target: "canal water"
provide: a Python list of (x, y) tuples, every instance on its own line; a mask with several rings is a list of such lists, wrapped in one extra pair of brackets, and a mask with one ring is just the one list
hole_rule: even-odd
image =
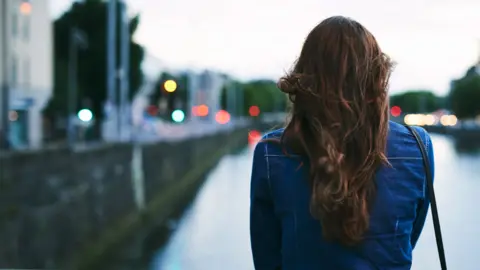
[[(150, 266), (150, 270), (253, 270), (249, 238), (249, 202), (250, 174), (253, 154), (251, 146), (239, 154), (224, 157), (210, 174), (207, 181), (190, 208), (179, 222), (167, 245), (161, 250), (157, 251)], [(477, 200), (480, 196), (480, 153), (460, 151), (453, 141), (447, 137), (432, 135), (436, 164), (436, 193), (449, 269), (478, 270), (480, 263), (480, 212)], [(440, 270), (432, 222), (429, 215), (424, 231), (414, 252), (414, 270)]]

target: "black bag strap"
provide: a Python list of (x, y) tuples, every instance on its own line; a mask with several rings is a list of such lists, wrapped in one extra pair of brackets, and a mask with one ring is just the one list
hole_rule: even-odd
[(430, 165), (429, 160), (425, 146), (416, 130), (410, 126), (406, 125), (406, 126), (414, 136), (421, 151), (423, 159), (423, 163), (425, 171), (427, 185), (431, 207), (431, 211), (432, 215), (435, 234), (441, 267), (442, 270), (447, 270), (446, 260), (439, 219), (438, 212), (434, 190), (433, 183), (433, 179)]

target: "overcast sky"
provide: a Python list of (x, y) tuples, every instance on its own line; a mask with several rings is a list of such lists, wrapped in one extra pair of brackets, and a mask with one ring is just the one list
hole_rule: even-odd
[[(395, 92), (415, 88), (428, 88), (442, 95), (448, 91), (450, 79), (463, 75), (467, 68), (477, 61), (480, 49), (480, 0), (404, 0), (400, 1), (384, 0), (246, 0), (129, 0), (132, 9), (141, 13), (141, 22), (136, 38), (149, 52), (173, 67), (211, 68), (224, 71), (242, 79), (265, 77), (276, 79), (288, 69), (299, 53), (304, 39), (310, 30), (319, 22), (329, 16), (340, 15), (348, 16), (357, 20), (368, 28), (376, 37), (384, 51), (398, 63), (391, 81), (391, 91)], [(52, 5), (52, 14), (59, 14), (72, 0), (50, 0)]]

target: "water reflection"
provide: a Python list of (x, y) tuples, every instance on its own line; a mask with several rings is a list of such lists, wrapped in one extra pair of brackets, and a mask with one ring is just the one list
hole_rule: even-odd
[(204, 269), (212, 270), (219, 269), (253, 269), (253, 265), (249, 257), (249, 231), (248, 227), (249, 183), (251, 160), (250, 150), (246, 150), (239, 155), (225, 157), (212, 172), (207, 183), (200, 192), (192, 208), (188, 210), (182, 221), (180, 226), (165, 249), (159, 252), (157, 258), (153, 261), (152, 269), (172, 270), (189, 269), (187, 270)]
[[(248, 223), (249, 191), (249, 181), (253, 149), (249, 148), (239, 155), (225, 157), (212, 172), (196, 200), (179, 224), (177, 229), (164, 249), (158, 251), (151, 265), (151, 270), (246, 270), (253, 269), (251, 258)], [(449, 269), (476, 270), (480, 262), (478, 254), (480, 235), (480, 215), (473, 210), (480, 187), (480, 154), (465, 154), (457, 149), (455, 142), (444, 136), (432, 136), (435, 151), (436, 167), (436, 191)], [(439, 269), (434, 234), (430, 216), (414, 253), (414, 270)]]
[(480, 154), (480, 138), (476, 139), (478, 140), (454, 140), (455, 149), (456, 149), (458, 153), (468, 154), (472, 155), (476, 155)]
[[(478, 252), (480, 236), (480, 229), (477, 225), (480, 221), (480, 215), (474, 209), (480, 188), (480, 154), (474, 155), (467, 155), (457, 150), (453, 141), (446, 137), (438, 136), (433, 136), (436, 163), (435, 176), (436, 181), (435, 185), (438, 204), (447, 259), (450, 269), (475, 270), (480, 263)], [(415, 269), (438, 269), (439, 265), (436, 250), (436, 246), (431, 216), (429, 216), (423, 233), (414, 254)]]

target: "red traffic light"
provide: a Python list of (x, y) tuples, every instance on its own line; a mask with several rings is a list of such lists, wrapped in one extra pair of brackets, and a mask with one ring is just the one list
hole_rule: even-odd
[(259, 115), (260, 114), (260, 110), (258, 106), (254, 105), (249, 108), (249, 112), (250, 116), (255, 117)]
[(400, 107), (398, 106), (393, 106), (391, 109), (391, 114), (393, 117), (397, 117), (401, 115), (401, 111), (402, 112)]
[(156, 116), (158, 113), (158, 108), (156, 106), (152, 105), (151, 105), (147, 107), (147, 111), (149, 115), (154, 116)]
[(256, 130), (253, 130), (249, 132), (248, 137), (248, 141), (250, 145), (254, 145), (258, 143), (261, 139), (262, 136), (260, 132)]
[(207, 105), (203, 104), (202, 105), (194, 106), (192, 112), (194, 116), (198, 116), (203, 117), (208, 115), (209, 113), (209, 109)]
[(230, 115), (227, 111), (223, 110), (219, 110), (221, 111), (218, 111), (215, 117), (216, 121), (220, 124), (227, 124), (230, 120)]

